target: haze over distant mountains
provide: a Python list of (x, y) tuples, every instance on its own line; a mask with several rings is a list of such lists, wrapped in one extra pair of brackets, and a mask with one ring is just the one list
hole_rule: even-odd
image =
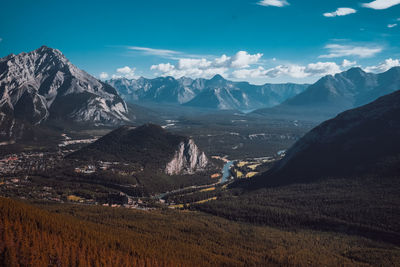
[(14, 118), (29, 122), (33, 124), (39, 124), (51, 119), (98, 124), (114, 125), (129, 121), (127, 108), (126, 104), (118, 94), (114, 88), (98, 80), (75, 66), (58, 50), (43, 46), (29, 53), (12, 54), (0, 59), (0, 112)]
[(193, 79), (184, 77), (179, 79), (171, 77), (161, 77), (153, 79), (147, 79), (142, 77), (138, 79), (130, 79), (122, 78), (109, 80), (107, 83), (117, 89), (120, 94), (126, 101), (134, 103), (158, 103), (182, 105), (201, 108), (224, 110), (250, 110), (265, 107), (271, 107), (279, 104), (287, 99), (300, 93), (306, 89), (308, 85), (302, 84), (276, 84), (254, 85), (244, 82), (235, 82), (224, 79), (221, 75), (217, 75), (210, 79)]
[(352, 68), (346, 71), (333, 76), (329, 75), (322, 78), (312, 85), (311, 85), (303, 92), (286, 101), (280, 105), (271, 109), (261, 109), (254, 112), (262, 115), (272, 114), (302, 114), (305, 116), (319, 115), (328, 118), (348, 109), (355, 108), (373, 101), (379, 97), (390, 93), (400, 89), (400, 67), (394, 67), (387, 71), (379, 74), (367, 73), (360, 68)]

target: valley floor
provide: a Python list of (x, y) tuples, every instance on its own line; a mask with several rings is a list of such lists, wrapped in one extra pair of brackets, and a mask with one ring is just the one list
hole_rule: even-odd
[[(0, 265), (11, 266), (300, 266), (400, 266), (400, 199), (398, 193), (400, 186), (398, 178), (362, 177), (333, 179), (307, 184), (299, 184), (254, 190), (229, 186), (230, 182), (253, 179), (270, 168), (275, 161), (284, 155), (284, 150), (300, 137), (310, 125), (292, 126), (271, 121), (269, 125), (248, 126), (249, 121), (231, 122), (225, 127), (221, 121), (207, 126), (208, 119), (196, 125), (189, 120), (176, 121), (170, 130), (193, 136), (208, 153), (218, 169), (206, 175), (179, 178), (167, 177), (147, 183), (142, 178), (152, 173), (138, 174), (138, 168), (117, 162), (104, 162), (84, 163), (64, 160), (65, 156), (99, 135), (91, 133), (67, 135), (53, 149), (26, 146), (11, 153), (1, 153), (0, 170)], [(223, 165), (232, 160), (231, 164), (223, 171)], [(224, 182), (226, 170), (231, 178)]]

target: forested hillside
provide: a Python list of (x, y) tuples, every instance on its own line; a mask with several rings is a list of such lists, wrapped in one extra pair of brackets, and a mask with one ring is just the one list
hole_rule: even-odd
[(400, 260), (400, 251), (396, 246), (346, 234), (303, 230), (284, 230), (270, 227), (239, 223), (197, 212), (183, 212), (164, 210), (147, 212), (97, 206), (39, 203), (32, 205), (0, 197), (0, 266), (7, 266), (294, 266), (368, 266), (372, 265), (391, 266)]

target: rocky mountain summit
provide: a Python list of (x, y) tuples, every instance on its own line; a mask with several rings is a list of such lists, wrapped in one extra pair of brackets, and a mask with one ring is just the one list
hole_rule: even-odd
[(114, 88), (107, 84), (102, 82), (75, 66), (58, 50), (43, 46), (29, 53), (12, 54), (0, 59), (0, 112), (34, 124), (40, 124), (51, 119), (78, 122), (110, 125), (114, 125), (128, 121), (128, 110), (126, 104)]

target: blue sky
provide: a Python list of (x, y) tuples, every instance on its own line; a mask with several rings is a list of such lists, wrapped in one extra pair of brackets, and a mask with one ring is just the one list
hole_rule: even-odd
[(369, 71), (380, 72), (392, 66), (399, 65), (400, 53), (400, 0), (321, 1), (311, 0), (265, 0), (193, 1), (189, 0), (103, 1), (14, 0), (2, 2), (2, 15), (0, 19), (0, 57), (13, 53), (27, 52), (44, 45), (59, 49), (76, 65), (98, 78), (102, 72), (102, 78), (121, 77), (135, 78), (139, 76), (154, 77), (162, 75), (198, 77), (210, 77), (218, 73), (229, 79), (249, 81), (253, 83), (276, 82), (313, 82), (323, 75), (335, 73), (354, 66), (360, 66)]

